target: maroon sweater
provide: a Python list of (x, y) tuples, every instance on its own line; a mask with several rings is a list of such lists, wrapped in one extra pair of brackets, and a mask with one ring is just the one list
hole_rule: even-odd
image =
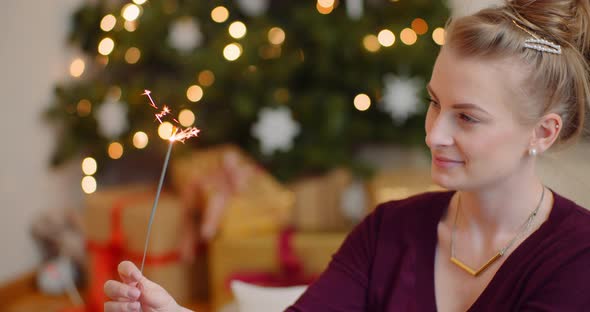
[[(453, 191), (428, 193), (382, 204), (351, 232), (332, 260), (327, 269), (287, 311), (292, 312), (372, 311), (436, 311), (434, 284), (434, 262), (437, 239), (437, 225), (447, 209)], [(468, 311), (590, 311), (590, 212), (571, 201), (554, 193), (554, 204), (547, 221), (512, 252), (499, 269), (487, 287)]]

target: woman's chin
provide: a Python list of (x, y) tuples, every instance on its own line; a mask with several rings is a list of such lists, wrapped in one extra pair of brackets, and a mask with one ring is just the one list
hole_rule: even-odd
[(445, 189), (451, 190), (457, 188), (458, 182), (457, 178), (447, 172), (441, 172), (435, 168), (431, 168), (431, 179), (433, 183)]

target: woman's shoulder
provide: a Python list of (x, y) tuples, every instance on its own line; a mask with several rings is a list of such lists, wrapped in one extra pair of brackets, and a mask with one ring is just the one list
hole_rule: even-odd
[(573, 200), (554, 192), (554, 204), (552, 212), (550, 216), (550, 222), (557, 228), (555, 229), (572, 235), (577, 235), (590, 245), (590, 210), (578, 204)]

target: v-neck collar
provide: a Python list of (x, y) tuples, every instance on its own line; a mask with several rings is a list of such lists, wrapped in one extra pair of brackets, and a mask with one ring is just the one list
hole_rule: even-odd
[[(456, 191), (448, 191), (442, 193), (440, 203), (430, 211), (433, 217), (428, 219), (430, 223), (426, 225), (424, 229), (418, 237), (426, 248), (418, 250), (419, 253), (417, 259), (419, 262), (417, 273), (417, 289), (425, 289), (423, 300), (417, 300), (418, 311), (437, 311), (435, 285), (434, 280), (435, 256), (438, 240), (438, 224), (448, 209), (451, 200)], [(541, 241), (547, 232), (552, 230), (556, 220), (561, 218), (560, 212), (556, 209), (558, 202), (562, 203), (562, 198), (551, 189), (547, 187), (553, 196), (553, 201), (551, 211), (546, 221), (520, 244), (513, 251), (500, 266), (488, 284), (467, 311), (474, 311), (481, 310), (481, 305), (485, 303), (491, 289), (509, 274), (510, 267), (524, 255), (529, 247)]]

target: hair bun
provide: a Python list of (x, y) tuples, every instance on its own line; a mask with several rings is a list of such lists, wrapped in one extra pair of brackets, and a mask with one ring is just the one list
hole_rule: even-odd
[(570, 45), (578, 49), (587, 59), (589, 55), (590, 15), (590, 0), (509, 0), (507, 5), (519, 19), (519, 22), (526, 26), (545, 39), (551, 40), (561, 45)]

